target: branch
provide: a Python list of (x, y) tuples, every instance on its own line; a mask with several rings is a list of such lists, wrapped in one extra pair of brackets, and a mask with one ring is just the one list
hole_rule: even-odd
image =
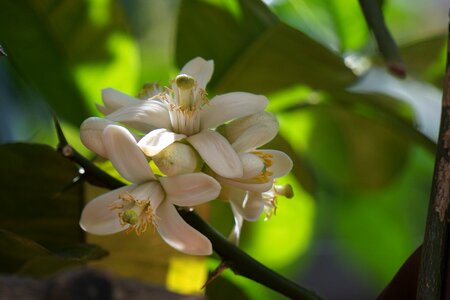
[(211, 227), (193, 211), (179, 210), (180, 214), (188, 223), (207, 237), (212, 242), (214, 250), (234, 273), (245, 277), (255, 281), (280, 293), (292, 299), (321, 299), (315, 293), (308, 290), (283, 277), (277, 273), (263, 265), (251, 257), (239, 248), (232, 244), (223, 236)]
[(397, 46), (386, 25), (380, 6), (376, 0), (359, 0), (360, 5), (369, 28), (373, 33), (377, 42), (379, 50), (382, 55), (389, 70), (393, 74), (401, 78), (406, 77), (406, 69), (401, 57)]
[[(193, 211), (180, 210), (179, 212), (183, 219), (193, 227), (206, 236), (211, 242), (215, 251), (230, 268), (237, 274), (253, 280), (280, 293), (293, 299), (306, 300), (321, 299), (316, 294), (302, 287), (287, 279), (263, 265), (232, 244), (224, 237), (204, 221)], [(59, 140), (57, 151), (84, 168), (86, 178), (94, 185), (115, 189), (124, 186), (124, 183), (111, 176), (96, 166), (89, 160), (84, 157), (80, 154), (68, 144), (64, 136), (58, 121), (54, 118)]]
[(54, 122), (59, 142), (57, 146), (57, 151), (63, 156), (71, 160), (83, 168), (84, 172), (83, 177), (85, 179), (90, 183), (94, 185), (110, 189), (114, 189), (120, 187), (124, 185), (121, 181), (111, 176), (98, 167), (89, 160), (83, 156), (72, 147), (68, 143), (64, 135), (59, 122), (56, 116), (57, 115), (53, 115)]
[(417, 299), (441, 299), (445, 274), (445, 266), (447, 259), (449, 219), (450, 216), (448, 210), (450, 199), (450, 64), (450, 54), (448, 51), (444, 91), (442, 101), (442, 108), (440, 129), (436, 155), (435, 166), (430, 199), (420, 268), (417, 295)]

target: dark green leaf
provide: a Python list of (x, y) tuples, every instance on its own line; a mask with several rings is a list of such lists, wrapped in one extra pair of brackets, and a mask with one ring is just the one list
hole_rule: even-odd
[(52, 249), (57, 249), (65, 246), (82, 242), (84, 236), (78, 224), (80, 212), (84, 204), (82, 185), (72, 183), (79, 175), (77, 170), (73, 163), (64, 158), (49, 146), (42, 145), (17, 143), (0, 146), (0, 168), (1, 172), (0, 179), (2, 191), (0, 217), (0, 227), (24, 236)]
[(107, 252), (95, 245), (83, 244), (66, 247), (58, 253), (52, 252), (41, 245), (31, 240), (5, 230), (0, 230), (0, 273), (17, 273), (22, 275), (39, 276), (51, 274), (64, 268), (80, 265), (90, 260), (98, 259), (106, 255)]
[(240, 0), (241, 10), (241, 16), (238, 21), (230, 12), (198, 0), (193, 1), (182, 1), (178, 22), (176, 60), (180, 67), (189, 60), (197, 56), (201, 56), (207, 59), (213, 59), (215, 63), (215, 72), (210, 87), (216, 92), (242, 90), (258, 93), (270, 93), (300, 83), (309, 85), (314, 88), (331, 90), (337, 88), (342, 88), (349, 84), (355, 78), (350, 70), (345, 67), (341, 58), (331, 51), (300, 32), (279, 21), (261, 1)]

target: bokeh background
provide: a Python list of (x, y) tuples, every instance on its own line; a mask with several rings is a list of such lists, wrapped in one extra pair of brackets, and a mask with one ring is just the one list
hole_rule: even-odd
[[(265, 222), (245, 223), (240, 247), (263, 263), (327, 299), (371, 299), (380, 293), (406, 259), (422, 243), (440, 113), (440, 101), (444, 70), (448, 3), (443, 0), (424, 1), (394, 0), (380, 1), (388, 26), (397, 42), (408, 72), (405, 80), (390, 75), (384, 65), (357, 1), (303, 0), (193, 0), (111, 1), (28, 0), (18, 1), (0, 0), (0, 44), (8, 55), (0, 58), (0, 161), (2, 191), (0, 217), (0, 273), (41, 277), (50, 276), (61, 270), (94, 259), (90, 265), (116, 274), (163, 285), (181, 293), (204, 293), (200, 288), (210, 270), (219, 264), (218, 257), (200, 258), (182, 255), (171, 249), (151, 230), (141, 237), (120, 234), (109, 237), (96, 237), (83, 234), (76, 224), (84, 202), (105, 191), (85, 183), (74, 165), (52, 151), (58, 142), (51, 115), (57, 115), (70, 144), (88, 158), (95, 158), (79, 141), (79, 124), (88, 117), (100, 114), (94, 105), (101, 102), (101, 88), (112, 87), (134, 96), (146, 82), (157, 82), (166, 86), (186, 61), (198, 56), (215, 60), (215, 72), (207, 90), (209, 96), (234, 91), (244, 91), (267, 95), (270, 100), (269, 108), (280, 120), (280, 133), (268, 147), (286, 151), (296, 164), (290, 175), (280, 181), (294, 185), (295, 198), (280, 200), (276, 216)], [(284, 299), (266, 288), (227, 271), (206, 288), (209, 299)], [(216, 201), (199, 210), (212, 225), (226, 235), (232, 227), (232, 215), (228, 204)], [(101, 168), (112, 172), (110, 164), (96, 159)]]

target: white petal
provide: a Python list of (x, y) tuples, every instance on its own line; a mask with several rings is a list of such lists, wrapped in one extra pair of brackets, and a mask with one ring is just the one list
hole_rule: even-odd
[(197, 82), (198, 86), (204, 89), (211, 78), (213, 73), (214, 65), (212, 60), (207, 61), (200, 57), (196, 57), (185, 64), (185, 65), (180, 72), (180, 74), (186, 74), (191, 76), (195, 78)]
[(226, 139), (218, 133), (210, 130), (205, 130), (197, 134), (186, 138), (189, 142), (197, 151), (209, 167), (216, 173), (224, 177), (233, 178), (240, 178), (243, 174), (243, 168), (240, 160), (237, 154)]
[(155, 128), (166, 128), (170, 129), (171, 125), (167, 105), (156, 99), (152, 100), (145, 100), (136, 105), (126, 106), (106, 116), (106, 118), (117, 122), (124, 123), (144, 132), (147, 132)]
[(233, 211), (241, 215), (245, 214), (244, 213), (243, 208), (243, 203), (245, 199), (246, 195), (246, 191), (241, 189), (230, 186), (229, 187), (228, 191), (229, 189), (228, 199), (232, 207)]
[(271, 179), (267, 182), (263, 183), (249, 183), (240, 181), (237, 179), (230, 179), (221, 177), (219, 180), (224, 183), (231, 186), (248, 191), (252, 191), (261, 193), (267, 191), (272, 187), (273, 183), (273, 179)]
[(90, 117), (83, 122), (80, 127), (80, 138), (83, 144), (89, 149), (94, 152), (103, 157), (107, 157), (106, 149), (103, 144), (102, 135), (104, 128), (109, 125), (116, 124), (115, 122), (102, 118), (94, 117)]
[(236, 208), (234, 203), (230, 202), (231, 207), (233, 212), (234, 220), (235, 223), (231, 232), (228, 238), (230, 242), (236, 245), (240, 244), (239, 243), (241, 231), (243, 224), (244, 220), (242, 214)]
[(203, 173), (193, 173), (187, 174), (169, 177), (161, 177), (160, 182), (164, 189), (166, 194), (166, 200), (180, 206), (193, 206), (204, 203), (211, 200), (216, 199), (219, 194), (221, 187), (219, 183), (213, 178)]
[(261, 193), (253, 192), (248, 192), (244, 201), (243, 206), (244, 213), (243, 216), (246, 220), (251, 221), (256, 221), (264, 210), (264, 202), (263, 202)]
[(170, 131), (164, 128), (160, 128), (152, 131), (146, 135), (139, 141), (138, 145), (144, 153), (148, 156), (153, 156), (157, 154), (165, 148), (173, 143), (187, 137), (183, 134), (177, 134)]
[(257, 151), (273, 155), (272, 156), (272, 166), (268, 168), (269, 171), (273, 173), (273, 178), (278, 178), (287, 175), (291, 170), (293, 166), (293, 163), (289, 156), (284, 153), (284, 152), (276, 150), (268, 150), (258, 149)]
[(277, 135), (279, 126), (277, 121), (273, 114), (266, 112), (262, 112), (242, 118), (236, 119), (225, 126), (227, 140), (228, 139), (237, 152), (245, 152), (261, 146), (269, 142)]
[(81, 214), (80, 225), (82, 229), (90, 233), (98, 235), (106, 235), (111, 234), (125, 230), (128, 226), (122, 226), (120, 223), (117, 210), (110, 209), (110, 206), (114, 201), (119, 199), (118, 196), (123, 193), (131, 191), (136, 186), (132, 185), (131, 186), (127, 186), (108, 192), (92, 200), (86, 205)]
[(136, 199), (141, 200), (150, 200), (152, 210), (155, 211), (159, 207), (160, 203), (164, 200), (165, 196), (164, 191), (161, 185), (157, 181), (145, 182), (147, 183), (137, 185), (132, 191), (131, 193)]
[(243, 176), (238, 179), (243, 180), (253, 178), (261, 174), (265, 166), (263, 160), (258, 156), (256, 154), (243, 152), (245, 153), (240, 153), (238, 154), (241, 160), (243, 167)]
[(133, 135), (128, 130), (123, 127), (115, 125), (108, 125), (103, 132), (103, 142), (107, 152), (107, 156), (120, 174), (126, 179), (135, 183), (139, 183), (156, 179), (150, 168), (145, 156), (137, 145)]
[(247, 116), (264, 110), (268, 103), (268, 100), (265, 96), (242, 92), (235, 92), (221, 95), (214, 97), (202, 111), (201, 114), (201, 129), (214, 128), (228, 121), (233, 119)]
[(163, 201), (156, 211), (157, 219), (156, 217), (157, 229), (162, 238), (172, 247), (182, 252), (193, 255), (210, 255), (212, 252), (212, 246), (210, 241), (202, 234), (185, 222), (171, 203), (167, 201)]
[(115, 89), (111, 88), (107, 88), (102, 90), (102, 99), (105, 106), (97, 105), (97, 108), (105, 115), (109, 114), (125, 106), (133, 105), (138, 104), (142, 101), (134, 97), (130, 96)]

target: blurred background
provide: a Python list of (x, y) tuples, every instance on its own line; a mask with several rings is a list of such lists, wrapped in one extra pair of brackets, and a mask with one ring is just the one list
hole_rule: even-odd
[[(187, 61), (197, 56), (214, 60), (215, 72), (207, 90), (209, 97), (234, 90), (265, 94), (270, 100), (269, 110), (278, 116), (281, 132), (268, 147), (285, 151), (294, 161), (294, 170), (280, 182), (293, 184), (295, 198), (280, 199), (276, 217), (244, 225), (241, 247), (259, 261), (328, 299), (372, 299), (379, 294), (407, 258), (422, 243), (439, 124), (441, 93), (444, 71), (448, 2), (443, 1), (380, 0), (387, 24), (399, 46), (408, 74), (404, 80), (390, 75), (384, 65), (357, 1), (301, 0), (196, 0), (110, 1), (27, 0), (21, 1), (0, 0), (0, 44), (7, 55), (0, 58), (0, 143), (0, 165), (3, 195), (0, 213), (1, 242), (9, 246), (0, 251), (1, 273), (40, 276), (49, 276), (63, 268), (103, 256), (98, 247), (85, 252), (84, 242), (94, 244), (109, 252), (109, 256), (93, 261), (91, 265), (119, 275), (159, 284), (181, 293), (199, 293), (209, 271), (219, 264), (218, 257), (200, 258), (181, 255), (167, 246), (150, 230), (142, 237), (121, 234), (105, 237), (85, 236), (78, 227), (78, 217), (84, 202), (104, 191), (78, 180), (78, 170), (47, 147), (21, 143), (38, 143), (56, 147), (57, 141), (51, 114), (56, 113), (70, 144), (90, 159), (94, 157), (79, 141), (79, 124), (89, 116), (100, 115), (94, 104), (101, 102), (100, 90), (109, 86), (134, 96), (146, 82), (167, 83)], [(284, 299), (265, 287), (226, 272), (205, 289), (209, 299)], [(226, 236), (232, 228), (232, 215), (227, 203), (215, 202), (201, 210), (205, 218)], [(36, 243), (32, 249), (20, 242), (20, 236)], [(99, 165), (109, 171), (111, 166), (99, 160)], [(16, 256), (18, 248), (26, 254)]]

